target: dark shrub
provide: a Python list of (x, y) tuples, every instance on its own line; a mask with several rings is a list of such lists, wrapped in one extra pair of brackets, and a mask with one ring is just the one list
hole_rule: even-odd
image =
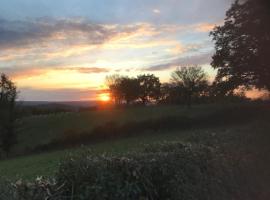
[[(62, 196), (67, 196), (71, 199), (115, 199), (119, 200), (136, 199), (214, 199), (228, 199), (234, 194), (233, 181), (233, 177), (227, 169), (225, 162), (221, 162), (218, 157), (214, 154), (214, 150), (203, 146), (198, 146), (184, 145), (180, 143), (171, 144), (171, 142), (154, 146), (147, 146), (143, 152), (139, 153), (131, 153), (124, 156), (94, 156), (88, 152), (74, 156), (62, 162), (59, 171), (56, 176), (56, 181), (59, 186), (63, 184), (65, 185), (62, 191)], [(227, 188), (228, 185), (233, 186)], [(216, 170), (221, 167), (222, 169)]]
[(235, 181), (227, 162), (225, 162), (221, 155), (219, 157), (213, 149), (201, 146), (184, 145), (180, 143), (165, 143), (154, 146), (147, 146), (143, 152), (139, 153), (133, 153), (122, 156), (93, 156), (89, 153), (85, 153), (67, 160), (63, 162), (57, 175), (57, 182), (61, 183), (65, 183), (65, 196), (72, 196), (76, 199), (115, 199), (119, 200), (124, 199), (182, 199), (218, 199), (229, 199), (236, 195), (236, 189), (234, 186)]
[(217, 149), (199, 145), (194, 146), (178, 143), (165, 143), (154, 145), (146, 146), (143, 152), (137, 153), (130, 153), (120, 156), (101, 155), (97, 156), (88, 151), (71, 156), (62, 162), (58, 172), (53, 180), (39, 179), (33, 183), (29, 183), (17, 182), (11, 190), (10, 187), (0, 187), (0, 195), (8, 194), (13, 196), (9, 199), (19, 200), (38, 200), (42, 199), (59, 200), (65, 199), (80, 200), (89, 200), (93, 199), (101, 200), (105, 199), (116, 200), (138, 200), (142, 199), (155, 200), (171, 199), (172, 200), (207, 200), (250, 199), (248, 188), (243, 188), (239, 184), (245, 174), (239, 173), (237, 166), (234, 165), (232, 158), (224, 154), (218, 153)]

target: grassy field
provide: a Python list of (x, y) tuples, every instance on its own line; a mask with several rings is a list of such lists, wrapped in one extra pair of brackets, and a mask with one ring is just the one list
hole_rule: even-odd
[(191, 109), (188, 109), (184, 106), (180, 106), (138, 107), (126, 109), (112, 109), (83, 112), (60, 113), (56, 114), (35, 116), (24, 118), (18, 121), (18, 127), (17, 131), (18, 139), (18, 144), (15, 149), (15, 152), (21, 152), (28, 149), (32, 149), (36, 146), (48, 143), (55, 139), (61, 138), (66, 132), (71, 131), (77, 132), (90, 131), (95, 127), (111, 121), (122, 123), (133, 121), (140, 121), (152, 119), (156, 119), (169, 116), (172, 117), (189, 116), (206, 115), (219, 109), (221, 109), (221, 105), (209, 105), (205, 106), (195, 106)]
[(7, 160), (0, 162), (0, 175), (12, 180), (21, 178), (26, 179), (32, 179), (38, 176), (48, 176), (53, 175), (57, 168), (60, 161), (70, 154), (75, 153), (85, 148), (90, 148), (93, 152), (98, 154), (107, 153), (117, 154), (135, 150), (137, 151), (141, 149), (145, 144), (149, 144), (162, 141), (181, 141), (181, 135), (176, 132), (174, 133), (159, 133), (152, 135), (142, 136), (123, 139), (113, 141), (109, 141), (81, 148), (77, 148), (65, 150), (56, 151), (34, 155), (21, 157)]
[[(151, 118), (160, 118), (166, 116), (173, 116), (176, 118), (182, 116), (198, 117), (204, 120), (212, 113), (216, 112), (224, 108), (224, 105), (203, 105), (188, 109), (184, 107), (177, 106), (136, 108), (94, 111), (82, 113), (72, 113), (43, 116), (38, 116), (26, 118), (20, 121), (19, 140), (17, 150), (48, 142), (53, 139), (61, 136), (65, 130), (72, 129), (89, 130), (95, 126), (112, 120), (124, 123), (130, 121), (142, 121)], [(87, 148), (91, 148), (94, 154), (110, 153), (115, 154), (124, 153), (130, 151), (140, 151), (145, 145), (155, 143), (166, 141), (176, 141), (196, 143), (206, 143), (214, 146), (217, 140), (224, 144), (235, 140), (240, 141), (241, 139), (255, 141), (249, 136), (260, 135), (265, 136), (269, 131), (269, 125), (267, 121), (270, 119), (269, 109), (262, 113), (260, 108), (257, 111), (256, 107), (252, 110), (253, 114), (249, 114), (243, 113), (242, 117), (244, 120), (231, 124), (228, 120), (233, 113), (228, 112), (223, 124), (219, 126), (215, 126), (215, 122), (208, 121), (209, 125), (203, 128), (192, 127), (186, 130), (169, 130), (147, 131), (143, 134), (136, 135), (126, 138), (110, 140), (93, 144), (87, 146)], [(0, 176), (10, 179), (15, 180), (19, 178), (29, 179), (33, 179), (38, 176), (52, 176), (57, 169), (59, 162), (69, 154), (80, 151), (86, 147), (77, 147), (72, 149), (54, 151), (45, 153), (20, 157), (4, 160), (0, 162)], [(233, 111), (235, 105), (225, 105)], [(254, 107), (254, 105), (250, 105), (247, 107)]]

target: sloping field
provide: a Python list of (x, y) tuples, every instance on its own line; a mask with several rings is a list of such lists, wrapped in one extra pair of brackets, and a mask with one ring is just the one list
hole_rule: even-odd
[[(61, 135), (61, 131), (66, 128), (65, 124), (71, 128), (73, 123), (77, 125), (80, 124), (82, 130), (86, 125), (90, 130), (96, 123), (100, 124), (110, 120), (118, 120), (123, 123), (133, 120), (145, 120), (149, 118), (159, 118), (164, 116), (164, 113), (168, 113), (176, 118), (184, 115), (193, 117), (199, 119), (204, 123), (199, 126), (196, 124), (184, 129), (176, 126), (172, 129), (165, 128), (156, 130), (146, 130), (141, 134), (133, 134), (129, 137), (110, 139), (86, 146), (92, 149), (94, 154), (108, 153), (111, 154), (121, 154), (130, 151), (140, 151), (145, 145), (150, 144), (167, 141), (178, 141), (197, 144), (204, 143), (202, 144), (217, 146), (222, 145), (230, 145), (229, 149), (233, 149), (237, 152), (247, 148), (254, 149), (263, 147), (267, 148), (266, 142), (269, 137), (269, 126), (268, 122), (270, 118), (269, 106), (256, 106), (258, 105), (238, 106), (233, 106), (228, 106), (228, 111), (222, 110), (216, 106), (205, 106), (195, 107), (190, 110), (182, 107), (151, 107), (135, 109), (104, 111), (96, 111), (92, 113), (72, 113), (60, 115), (28, 118), (22, 120), (25, 132), (20, 132), (20, 141), (19, 145), (35, 145), (44, 141), (51, 130), (56, 131), (49, 137), (53, 138)], [(58, 167), (59, 161), (65, 158), (68, 154), (77, 152), (84, 148), (79, 147), (47, 152), (34, 155), (24, 156), (2, 161), (0, 163), (0, 175), (8, 178), (15, 179), (19, 177), (30, 179), (43, 175), (50, 176), (54, 174)], [(58, 124), (54, 120), (60, 121)], [(39, 125), (42, 129), (38, 130)], [(77, 120), (78, 124), (73, 121)]]

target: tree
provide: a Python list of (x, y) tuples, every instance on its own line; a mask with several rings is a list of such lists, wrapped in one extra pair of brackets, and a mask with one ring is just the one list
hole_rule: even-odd
[(182, 67), (173, 72), (171, 76), (172, 80), (173, 83), (178, 86), (181, 90), (180, 90), (185, 98), (185, 101), (190, 108), (192, 102), (192, 98), (201, 95), (203, 92), (207, 87), (208, 86), (207, 77), (205, 73), (200, 66), (191, 66), (189, 67)]
[(139, 84), (140, 88), (139, 97), (143, 104), (145, 104), (149, 102), (155, 100), (156, 102), (159, 98), (160, 94), (160, 88), (161, 84), (158, 77), (154, 76), (153, 74), (149, 75), (140, 75), (137, 77)]
[(16, 142), (15, 127), (15, 121), (16, 117), (15, 110), (15, 102), (18, 93), (15, 85), (5, 74), (1, 74), (0, 81), (0, 141), (1, 149), (6, 153), (7, 157), (12, 147)]
[(224, 25), (220, 26), (216, 26), (210, 34), (212, 36), (215, 43), (215, 53), (211, 64), (217, 71), (217, 75), (214, 83), (221, 89), (224, 94), (232, 91), (240, 86), (245, 86), (246, 88), (253, 87), (270, 90), (270, 61), (269, 57), (270, 53), (270, 4), (269, 0), (248, 0), (242, 1), (236, 0), (236, 1), (227, 12)]
[(163, 83), (161, 86), (161, 92), (159, 102), (165, 104), (182, 104), (186, 102), (184, 100), (185, 98), (182, 85), (180, 85), (173, 83)]
[(120, 88), (119, 86), (121, 96), (122, 96), (128, 106), (131, 102), (132, 102), (138, 99), (140, 90), (140, 87), (138, 79), (134, 78), (122, 77), (120, 80)]
[(128, 105), (139, 98), (140, 87), (138, 79), (134, 78), (125, 77), (116, 75), (111, 75), (113, 76), (106, 77), (106, 81), (110, 91), (111, 95), (115, 101), (116, 105), (119, 105), (123, 103), (124, 102)]
[(106, 85), (108, 86), (111, 96), (113, 99), (116, 105), (120, 105), (122, 102), (123, 98), (122, 94), (120, 90), (120, 86), (122, 77), (116, 74), (115, 75), (107, 76), (106, 79)]

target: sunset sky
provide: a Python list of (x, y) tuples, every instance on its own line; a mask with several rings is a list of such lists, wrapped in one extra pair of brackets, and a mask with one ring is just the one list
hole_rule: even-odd
[(64, 101), (94, 99), (99, 95), (99, 91), (105, 88), (104, 81), (107, 75), (118, 73), (124, 75), (135, 76), (139, 74), (153, 73), (160, 78), (162, 82), (169, 81), (171, 72), (178, 66), (193, 64), (202, 65), (212, 78), (215, 71), (209, 66), (213, 52), (213, 44), (209, 36), (209, 32), (215, 25), (222, 24), (226, 10), (231, 6), (232, 0), (1, 0), (0, 13), (0, 71), (9, 75), (17, 85), (20, 91), (20, 100), (29, 100)]

